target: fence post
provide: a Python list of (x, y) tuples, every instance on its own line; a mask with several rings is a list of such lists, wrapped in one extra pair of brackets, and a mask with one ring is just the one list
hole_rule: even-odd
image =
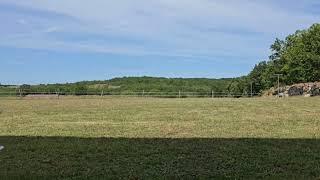
[(212, 89), (212, 100), (214, 97), (214, 91)]
[(179, 89), (179, 98), (181, 98), (181, 91)]
[(21, 89), (19, 89), (20, 99), (22, 99), (22, 94)]
[(101, 98), (104, 94), (104, 90), (102, 90), (101, 93)]
[(56, 94), (58, 99), (59, 99), (59, 92), (60, 91), (56, 90)]

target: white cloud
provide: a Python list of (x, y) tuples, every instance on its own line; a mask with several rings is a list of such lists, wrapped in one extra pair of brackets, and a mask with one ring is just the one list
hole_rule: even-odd
[[(123, 0), (112, 1), (92, 0), (88, 1), (72, 0), (57, 1), (47, 0), (1, 0), (4, 2), (36, 10), (46, 11), (64, 16), (75, 18), (76, 22), (67, 18), (63, 20), (50, 19), (33, 23), (32, 32), (26, 32), (19, 37), (8, 40), (2, 37), (1, 44), (13, 46), (32, 46), (36, 48), (46, 48), (50, 49), (88, 51), (109, 53), (146, 54), (157, 55), (162, 54), (199, 57), (222, 56), (237, 54), (242, 57), (250, 55), (265, 57), (269, 44), (277, 36), (281, 36), (293, 32), (297, 29), (305, 28), (315, 22), (319, 21), (319, 16), (303, 11), (291, 11), (278, 5), (278, 1), (227, 0), (229, 1), (215, 0)], [(54, 38), (50, 35), (46, 35), (40, 32), (48, 33), (59, 32), (76, 33), (88, 38), (87, 42), (70, 42), (62, 38)], [(102, 39), (106, 36), (127, 39), (139, 39), (140, 43), (132, 45), (125, 42), (121, 43), (108, 42), (108, 38)], [(90, 33), (101, 37), (102, 41), (91, 40)], [(311, 1), (300, 1), (297, 5), (302, 6)], [(29, 20), (18, 20), (22, 24), (27, 21), (30, 25)], [(9, 37), (18, 37), (11, 33)]]
[(138, 29), (153, 29), (158, 28), (163, 29), (168, 25), (175, 26), (180, 22), (187, 22), (196, 23), (203, 22), (203, 25), (226, 26), (240, 26), (254, 31), (267, 32), (274, 32), (274, 25), (283, 30), (291, 31), (291, 28), (297, 28), (300, 24), (311, 23), (318, 19), (305, 13), (293, 12), (278, 8), (275, 1), (269, 1), (275, 3), (265, 3), (259, 1), (241, 0), (231, 0), (227, 1), (213, 0), (178, 0), (174, 1), (170, 0), (139, 0), (135, 1), (129, 0), (107, 1), (96, 0), (86, 1), (72, 0), (60, 1), (60, 2), (48, 0), (27, 0), (29, 1), (9, 0), (17, 4), (43, 10), (46, 10), (71, 16), (88, 22), (102, 24), (107, 24), (113, 27), (123, 27), (124, 24), (127, 28)]

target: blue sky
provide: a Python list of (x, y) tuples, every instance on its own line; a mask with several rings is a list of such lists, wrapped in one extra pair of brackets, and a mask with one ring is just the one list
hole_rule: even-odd
[(276, 37), (283, 38), (299, 29), (304, 29), (319, 21), (320, 17), (320, 2), (316, 0), (177, 0), (119, 0), (115, 1), (107, 0), (66, 0), (62, 1), (44, 0), (0, 0), (0, 83), (5, 84), (72, 82), (83, 80), (102, 80), (114, 77), (133, 76), (190, 77), (205, 77), (210, 78), (233, 77), (247, 74), (258, 61), (267, 59), (270, 52), (269, 47)]

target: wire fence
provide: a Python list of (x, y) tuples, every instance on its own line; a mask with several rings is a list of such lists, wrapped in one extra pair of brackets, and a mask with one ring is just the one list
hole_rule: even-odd
[(25, 98), (57, 98), (57, 99), (66, 97), (70, 98), (71, 97), (75, 97), (79, 98), (84, 97), (88, 98), (89, 97), (95, 98), (110, 97), (142, 97), (165, 98), (246, 98), (259, 96), (262, 94), (256, 93), (244, 93), (222, 92), (213, 92), (215, 91), (207, 92), (185, 92), (181, 91), (173, 92), (148, 92), (144, 91), (138, 92), (103, 92), (105, 91), (97, 92), (98, 91), (91, 92), (89, 91), (83, 92), (34, 92), (16, 91), (18, 92), (0, 92), (0, 99), (11, 98), (16, 98), (20, 99)]

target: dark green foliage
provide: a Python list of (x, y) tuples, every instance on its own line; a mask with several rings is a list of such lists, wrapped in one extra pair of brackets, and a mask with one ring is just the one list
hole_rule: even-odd
[(316, 81), (320, 80), (320, 24), (315, 24), (309, 29), (305, 31), (299, 31), (295, 34), (288, 37), (287, 39), (288, 43), (287, 44), (286, 51), (283, 55), (283, 59), (286, 63), (282, 70), (286, 75), (285, 81), (288, 83), (293, 83), (309, 81)]
[(140, 91), (145, 90), (146, 92), (150, 92), (154, 91), (158, 92), (176, 92), (180, 91), (189, 92), (211, 92), (212, 89), (216, 92), (225, 92), (229, 83), (233, 80), (231, 79), (190, 79), (174, 78), (170, 79), (166, 78), (138, 77), (130, 77), (126, 78), (118, 78), (110, 80), (109, 84), (113, 86), (118, 86), (121, 91)]
[(88, 89), (86, 85), (80, 84), (75, 84), (73, 87), (74, 95), (83, 95), (87, 94)]
[(250, 90), (249, 88), (250, 84), (250, 83), (246, 77), (239, 77), (241, 78), (237, 78), (232, 81), (228, 86), (228, 91), (230, 94), (239, 95), (248, 95)]
[(256, 65), (255, 66), (253, 70), (252, 70), (248, 76), (248, 80), (252, 80), (250, 81), (254, 84), (253, 85), (252, 87), (254, 92), (259, 92), (263, 89), (264, 89), (269, 85), (267, 84), (271, 84), (271, 82), (268, 82), (263, 79), (263, 75), (267, 73), (268, 67), (268, 65), (266, 61), (263, 61)]

